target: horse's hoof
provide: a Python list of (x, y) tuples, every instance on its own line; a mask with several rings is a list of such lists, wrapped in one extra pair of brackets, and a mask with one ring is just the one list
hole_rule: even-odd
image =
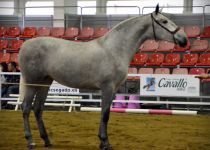
[(29, 150), (32, 149), (34, 149), (36, 144), (34, 143), (30, 143), (28, 146)]
[(48, 143), (43, 146), (47, 147), (52, 147), (52, 144), (50, 143)]
[(112, 146), (110, 144), (108, 145), (100, 145), (100, 150), (113, 150)]

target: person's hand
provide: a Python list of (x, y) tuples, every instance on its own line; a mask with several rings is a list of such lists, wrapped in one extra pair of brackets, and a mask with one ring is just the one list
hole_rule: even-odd
[(209, 78), (210, 76), (209, 74), (200, 74), (202, 75), (195, 76), (195, 78), (204, 79)]

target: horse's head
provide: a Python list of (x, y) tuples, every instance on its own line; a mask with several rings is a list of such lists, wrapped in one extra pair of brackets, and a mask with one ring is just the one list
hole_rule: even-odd
[(160, 40), (164, 40), (173, 42), (183, 47), (186, 46), (187, 42), (187, 37), (185, 33), (180, 31), (180, 28), (173, 22), (161, 13), (159, 11), (159, 5), (157, 5), (156, 8), (155, 12), (151, 13), (152, 26), (150, 31), (153, 31), (154, 39)]

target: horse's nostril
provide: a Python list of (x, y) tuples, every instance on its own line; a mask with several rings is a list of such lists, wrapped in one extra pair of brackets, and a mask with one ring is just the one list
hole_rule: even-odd
[(187, 40), (186, 36), (183, 35), (183, 34), (177, 33), (179, 34), (175, 34), (174, 37), (176, 41), (176, 42), (179, 46), (184, 47), (187, 45)]
[(178, 44), (182, 47), (185, 47), (187, 44), (187, 40), (184, 36), (181, 41), (180, 39)]

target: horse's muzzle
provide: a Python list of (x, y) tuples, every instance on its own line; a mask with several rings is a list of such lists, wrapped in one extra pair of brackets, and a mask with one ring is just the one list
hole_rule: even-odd
[(183, 32), (176, 32), (178, 33), (174, 34), (175, 43), (179, 45), (181, 47), (185, 47), (186, 46), (188, 41), (187, 42), (187, 37), (185, 33)]

